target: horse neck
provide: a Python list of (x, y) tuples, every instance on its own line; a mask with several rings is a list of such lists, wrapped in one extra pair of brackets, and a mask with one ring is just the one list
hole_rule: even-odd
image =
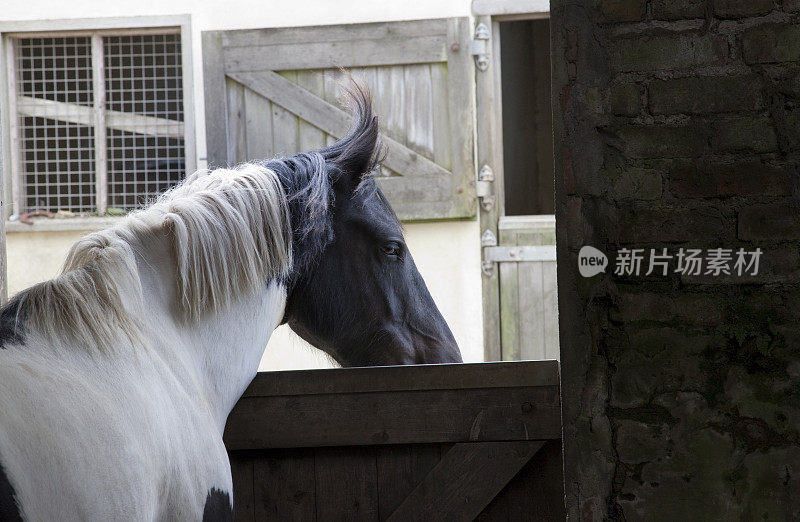
[(221, 431), (229, 413), (257, 372), (261, 357), (271, 334), (283, 316), (286, 300), (286, 288), (277, 281), (266, 283), (262, 289), (236, 299), (223, 309), (207, 314), (196, 321), (182, 321), (177, 292), (174, 261), (169, 242), (165, 237), (136, 248), (143, 294), (146, 298), (144, 327), (154, 349), (184, 389), (201, 400), (205, 400)]

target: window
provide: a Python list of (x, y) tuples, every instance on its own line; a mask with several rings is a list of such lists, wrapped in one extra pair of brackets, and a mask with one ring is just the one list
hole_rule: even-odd
[(187, 160), (183, 64), (184, 59), (180, 28), (154, 28), (138, 30), (109, 30), (48, 33), (15, 33), (6, 39), (7, 75), (9, 102), (9, 159), (11, 167), (13, 212), (17, 214), (39, 210), (85, 215), (122, 213), (136, 208), (182, 179), (195, 162)]

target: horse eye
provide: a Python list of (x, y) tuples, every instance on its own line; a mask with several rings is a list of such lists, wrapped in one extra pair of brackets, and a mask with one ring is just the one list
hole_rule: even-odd
[(382, 250), (383, 254), (390, 257), (397, 257), (400, 252), (400, 248), (398, 244), (394, 243), (388, 243), (382, 246)]

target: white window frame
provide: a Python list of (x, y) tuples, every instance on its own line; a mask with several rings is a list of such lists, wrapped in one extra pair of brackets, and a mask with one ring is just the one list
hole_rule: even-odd
[[(183, 84), (184, 142), (185, 167), (187, 174), (195, 171), (197, 167), (195, 124), (191, 25), (189, 15), (164, 16), (127, 17), (18, 21), (0, 22), (0, 98), (3, 109), (0, 113), (0, 134), (2, 138), (2, 201), (11, 201), (12, 205), (3, 205), (2, 219), (6, 220), (14, 214), (18, 214), (21, 202), (20, 186), (22, 173), (20, 159), (21, 154), (17, 120), (14, 48), (14, 38), (53, 36), (94, 36), (92, 44), (94, 49), (101, 44), (101, 36), (137, 35), (171, 30), (180, 34)], [(7, 223), (8, 229), (33, 230), (55, 230), (96, 228), (89, 225), (95, 220), (100, 227), (107, 225), (110, 218), (103, 217), (97, 218), (84, 217), (67, 220), (48, 220), (46, 226), (21, 225), (12, 221)], [(106, 182), (105, 143), (105, 131), (95, 135), (97, 169), (94, 175), (101, 202), (107, 190)], [(95, 68), (103, 66), (93, 61), (95, 87), (99, 79)], [(98, 208), (99, 214), (103, 213), (106, 209)]]

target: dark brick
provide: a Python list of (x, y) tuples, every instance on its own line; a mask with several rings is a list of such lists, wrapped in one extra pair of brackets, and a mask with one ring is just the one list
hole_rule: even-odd
[(709, 164), (701, 164), (693, 162), (682, 162), (669, 171), (669, 189), (675, 196), (684, 197), (769, 196), (789, 196), (792, 192), (794, 167), (779, 166), (763, 163), (756, 159), (744, 159), (736, 162), (713, 162)]
[(640, 35), (634, 38), (624, 38), (616, 40), (610, 45), (609, 58), (613, 69), (619, 71), (640, 71), (682, 69), (702, 65), (723, 64), (727, 56), (727, 41), (723, 36), (715, 34), (672, 33), (655, 35)]
[(733, 227), (728, 226), (727, 221), (717, 208), (702, 206), (694, 208), (682, 206), (668, 207), (637, 204), (620, 212), (619, 225), (615, 230), (608, 231), (614, 242), (631, 245), (647, 243), (714, 240), (728, 236)]
[(645, 0), (602, 0), (601, 8), (604, 20), (611, 22), (629, 22), (641, 20), (644, 16), (646, 3)]
[(630, 167), (625, 168), (607, 169), (604, 171), (607, 178), (610, 182), (610, 187), (609, 194), (613, 200), (618, 200), (630, 199), (639, 200), (650, 200), (659, 199), (662, 194), (662, 179), (661, 174), (658, 170)]
[(624, 293), (620, 295), (616, 308), (611, 308), (610, 315), (613, 320), (626, 323), (633, 321), (650, 321), (664, 323), (675, 321), (681, 323), (703, 325), (716, 325), (723, 321), (724, 313), (724, 302), (712, 295), (685, 293), (674, 295), (669, 295), (643, 292), (645, 293)]
[(788, 109), (784, 103), (776, 112), (776, 119), (781, 119), (775, 123), (778, 130), (779, 142), (782, 148), (788, 151), (796, 151), (800, 150), (800, 107), (795, 106)]
[(709, 113), (759, 109), (762, 105), (759, 77), (752, 75), (742, 76), (706, 77), (693, 77), (665, 80), (655, 80), (649, 84), (649, 105), (652, 114)]
[(777, 151), (777, 137), (770, 118), (762, 115), (756, 116), (742, 117), (716, 121), (713, 125), (714, 131), (712, 138), (712, 146), (716, 151), (725, 152), (737, 152), (741, 151), (761, 153)]
[(617, 130), (615, 134), (621, 142), (617, 144), (628, 157), (635, 158), (657, 158), (690, 157), (700, 156), (706, 149), (707, 135), (700, 129), (694, 126), (662, 125), (625, 125)]
[(625, 116), (634, 116), (638, 114), (640, 109), (640, 103), (642, 88), (636, 84), (619, 84), (611, 86), (609, 97), (610, 108), (613, 114)]
[(742, 37), (743, 55), (746, 62), (751, 63), (790, 62), (800, 60), (800, 25), (777, 25), (769, 24), (754, 27), (746, 31)]
[(669, 0), (653, 0), (652, 5), (652, 14), (654, 19), (661, 20), (672, 20), (702, 18), (705, 17), (706, 9), (706, 0), (685, 0), (681, 1)]
[(740, 209), (738, 220), (738, 238), (745, 240), (800, 240), (800, 206), (793, 202), (779, 202), (766, 204), (753, 205)]
[(724, 18), (740, 18), (763, 15), (772, 11), (774, 7), (773, 0), (713, 0), (714, 13), (717, 17)]
[[(759, 259), (757, 274), (753, 274), (752, 269), (745, 271), (746, 265), (743, 269), (742, 275), (738, 273), (734, 266), (739, 248), (744, 248), (746, 253), (753, 252), (756, 246), (744, 246), (731, 244), (724, 247), (733, 249), (733, 261), (730, 266), (731, 273), (715, 275), (703, 273), (699, 275), (680, 275), (680, 279), (683, 284), (700, 284), (707, 285), (711, 284), (724, 285), (758, 284), (771, 283), (797, 283), (800, 279), (800, 257), (796, 248), (761, 248), (762, 253)], [(745, 257), (746, 262), (750, 262), (750, 254)]]

